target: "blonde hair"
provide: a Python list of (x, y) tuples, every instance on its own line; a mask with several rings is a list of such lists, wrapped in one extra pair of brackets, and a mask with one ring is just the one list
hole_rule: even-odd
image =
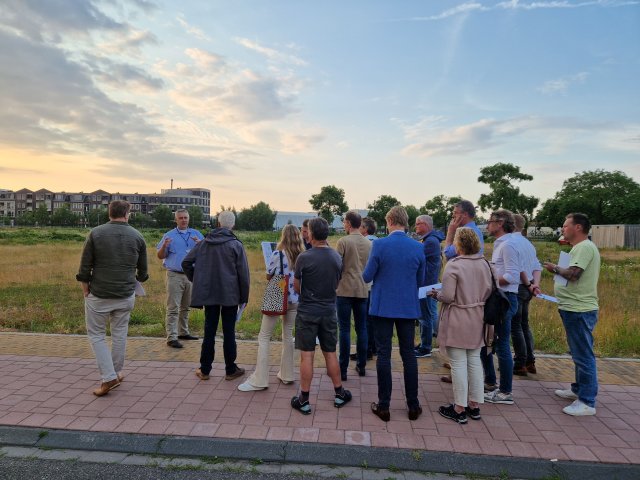
[(454, 245), (456, 250), (459, 255), (470, 255), (477, 254), (480, 250), (480, 242), (477, 234), (473, 229), (466, 227), (458, 227), (454, 237)]
[(289, 269), (293, 270), (296, 261), (298, 257), (305, 249), (299, 230), (295, 225), (289, 224), (282, 229), (281, 237), (276, 249), (284, 252), (289, 262)]
[(398, 205), (391, 208), (387, 213), (385, 218), (386, 222), (395, 225), (404, 227), (408, 227), (408, 215), (405, 209), (401, 206)]

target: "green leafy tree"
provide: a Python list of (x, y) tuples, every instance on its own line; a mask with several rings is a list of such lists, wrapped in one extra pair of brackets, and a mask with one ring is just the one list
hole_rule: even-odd
[(77, 225), (80, 218), (71, 211), (69, 206), (70, 205), (66, 204), (61, 207), (55, 210), (54, 211), (51, 217), (51, 223), (56, 226), (72, 226)]
[(546, 201), (536, 217), (538, 224), (554, 228), (563, 224), (566, 215), (573, 212), (579, 212), (587, 214), (592, 224), (640, 223), (640, 185), (624, 173), (620, 171), (607, 171), (600, 169), (592, 171), (585, 171), (565, 180), (561, 189), (553, 198)]
[(502, 208), (507, 209), (515, 213), (519, 213), (530, 219), (539, 202), (539, 199), (533, 196), (528, 196), (521, 193), (519, 187), (513, 185), (513, 182), (529, 181), (533, 179), (531, 175), (520, 172), (520, 167), (514, 165), (509, 163), (497, 163), (497, 164), (481, 168), (478, 182), (484, 183), (488, 185), (491, 191), (489, 194), (482, 194), (479, 199), (478, 204), (482, 211), (492, 211)]
[(368, 216), (376, 221), (379, 228), (381, 227), (383, 228), (386, 222), (385, 219), (387, 212), (393, 207), (402, 204), (397, 198), (389, 195), (381, 195), (372, 203), (368, 205)]
[(148, 228), (154, 226), (154, 219), (152, 216), (142, 213), (136, 213), (131, 216), (130, 215), (129, 224), (137, 228)]
[(21, 215), (16, 216), (15, 220), (15, 224), (21, 226), (31, 226), (35, 225), (35, 220), (34, 213), (30, 211), (26, 211), (28, 212), (25, 212)]
[(327, 186), (323, 186), (318, 194), (313, 195), (309, 201), (313, 209), (317, 211), (319, 216), (325, 219), (331, 227), (335, 215), (340, 216), (348, 210), (348, 207), (344, 199), (345, 195), (344, 190), (332, 185)]
[(273, 225), (277, 212), (273, 211), (267, 203), (261, 201), (257, 204), (241, 210), (237, 218), (237, 228), (241, 230), (258, 231), (273, 230)]
[(202, 209), (196, 205), (192, 205), (187, 208), (189, 214), (191, 227), (196, 228), (194, 229), (199, 229), (203, 227), (204, 215)]
[(151, 214), (156, 222), (157, 227), (162, 228), (170, 228), (175, 226), (175, 219), (174, 214), (168, 206), (160, 204), (156, 207)]
[(434, 228), (440, 228), (446, 230), (446, 229), (451, 218), (451, 213), (454, 205), (463, 199), (460, 196), (448, 197), (444, 195), (437, 195), (426, 202), (424, 206), (420, 210), (421, 213), (429, 215), (433, 218)]
[(86, 219), (87, 217), (88, 226), (93, 227), (109, 222), (108, 211), (104, 206), (99, 208), (90, 210), (87, 214)]
[(37, 208), (33, 213), (34, 220), (40, 226), (44, 226), (49, 225), (51, 218), (50, 213), (47, 208), (45, 204), (40, 204)]
[(409, 227), (411, 228), (415, 223), (416, 218), (420, 215), (420, 212), (418, 208), (412, 205), (406, 205), (404, 207), (407, 212), (409, 221)]

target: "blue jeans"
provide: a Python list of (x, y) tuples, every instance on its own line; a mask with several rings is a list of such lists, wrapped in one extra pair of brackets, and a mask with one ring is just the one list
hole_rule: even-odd
[(373, 315), (372, 320), (375, 324), (375, 332), (378, 354), (376, 363), (378, 387), (378, 404), (381, 409), (389, 409), (392, 390), (391, 356), (393, 329), (395, 325), (403, 366), (406, 401), (409, 408), (417, 408), (420, 404), (418, 398), (418, 376), (417, 361), (414, 351), (415, 319), (378, 317)]
[(593, 349), (593, 331), (598, 319), (598, 310), (583, 312), (574, 312), (563, 310), (558, 310), (564, 326), (571, 355), (575, 365), (575, 383), (571, 383), (571, 389), (578, 397), (580, 401), (591, 407), (595, 407), (595, 401), (598, 390), (598, 386), (596, 360)]
[(431, 352), (432, 348), (433, 328), (437, 323), (438, 312), (437, 311), (437, 301), (433, 298), (427, 297), (423, 299), (420, 299), (421, 317), (419, 320), (420, 326), (420, 343), (418, 347)]
[(204, 307), (205, 320), (204, 327), (204, 337), (201, 349), (200, 363), (202, 373), (209, 374), (211, 370), (215, 354), (215, 338), (219, 322), (220, 316), (222, 317), (223, 341), (223, 351), (225, 363), (225, 374), (233, 374), (238, 368), (235, 362), (237, 355), (237, 347), (235, 337), (235, 326), (238, 307), (233, 306), (208, 305)]
[(366, 323), (367, 319), (367, 298), (346, 297), (338, 296), (336, 300), (336, 305), (339, 329), (339, 341), (340, 345), (339, 362), (342, 375), (346, 375), (349, 364), (350, 357), (351, 339), (351, 312), (353, 311), (354, 322), (357, 344), (356, 343), (357, 366), (361, 368), (365, 368), (367, 357), (367, 350), (368, 344)]
[[(500, 381), (499, 388), (502, 393), (512, 393), (513, 365), (513, 360), (510, 348), (510, 343), (511, 321), (518, 308), (518, 299), (516, 293), (505, 292), (510, 302), (510, 309), (506, 312), (504, 321), (500, 327), (496, 326), (495, 332), (494, 345), (498, 358), (498, 363), (500, 371)], [(487, 347), (481, 349), (481, 357), (485, 373), (485, 383), (496, 384), (496, 376), (493, 359), (493, 352), (489, 353)]]

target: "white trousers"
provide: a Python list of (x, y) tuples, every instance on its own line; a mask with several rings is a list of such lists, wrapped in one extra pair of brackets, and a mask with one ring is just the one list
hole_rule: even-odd
[(480, 349), (465, 349), (446, 346), (446, 353), (450, 360), (453, 391), (455, 404), (460, 406), (467, 407), (469, 401), (480, 403), (484, 403), (484, 376), (482, 364), (480, 357)]
[(282, 349), (280, 367), (277, 377), (286, 382), (290, 382), (294, 381), (294, 345), (293, 328), (295, 324), (295, 319), (297, 311), (297, 304), (288, 304), (287, 313), (283, 316), (271, 316), (263, 315), (262, 319), (261, 328), (258, 337), (258, 351), (255, 371), (251, 375), (247, 381), (251, 386), (262, 388), (268, 387), (269, 381), (269, 345), (271, 337), (277, 321), (281, 317), (283, 322), (282, 329)]
[[(91, 343), (103, 383), (116, 379), (118, 373), (122, 371), (124, 364), (126, 345), (130, 315), (135, 303), (135, 294), (128, 298), (114, 299), (105, 299), (89, 294), (85, 299), (85, 316), (87, 335)], [(106, 328), (110, 323), (111, 337), (111, 352), (106, 341)]]

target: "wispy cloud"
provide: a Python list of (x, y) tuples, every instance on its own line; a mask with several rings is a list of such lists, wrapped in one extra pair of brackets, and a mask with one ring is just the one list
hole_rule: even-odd
[(596, 6), (601, 7), (620, 7), (640, 4), (640, 1), (632, 0), (598, 0), (573, 2), (568, 0), (546, 1), (532, 1), (510, 0), (491, 4), (487, 4), (479, 2), (465, 2), (436, 14), (427, 16), (414, 17), (409, 20), (416, 21), (437, 21), (460, 15), (465, 15), (474, 12), (485, 12), (497, 10), (522, 10), (526, 11), (542, 9), (570, 9)]
[(546, 95), (561, 94), (565, 94), (571, 85), (579, 84), (583, 84), (589, 76), (589, 72), (580, 72), (574, 75), (570, 75), (547, 81), (540, 87), (536, 89)]
[(197, 27), (191, 25), (185, 20), (184, 15), (181, 14), (176, 17), (177, 22), (184, 28), (187, 33), (196, 38), (202, 40), (207, 41), (211, 41), (211, 39), (204, 31)]
[(290, 54), (268, 47), (263, 46), (256, 42), (246, 38), (237, 37), (233, 39), (239, 44), (251, 50), (253, 50), (263, 55), (272, 61), (290, 64), (297, 66), (307, 66), (308, 64), (306, 61), (294, 55)]

